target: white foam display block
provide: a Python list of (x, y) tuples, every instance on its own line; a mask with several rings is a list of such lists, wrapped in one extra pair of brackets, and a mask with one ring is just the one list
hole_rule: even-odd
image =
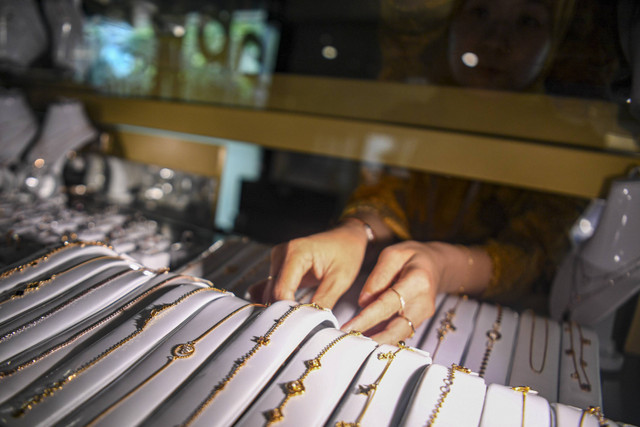
[(490, 384), (487, 389), (480, 427), (501, 427), (520, 426), (553, 427), (554, 423), (553, 414), (548, 401), (532, 390), (526, 391), (526, 395), (523, 391), (518, 391), (506, 386), (498, 384)]
[(555, 412), (556, 427), (572, 427), (576, 426), (583, 427), (600, 427), (600, 423), (597, 416), (586, 411), (572, 406), (559, 403), (552, 403), (551, 406)]

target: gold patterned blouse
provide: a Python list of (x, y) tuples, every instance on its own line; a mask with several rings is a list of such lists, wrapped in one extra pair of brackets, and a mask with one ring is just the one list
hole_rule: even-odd
[(483, 297), (507, 301), (513, 300), (535, 289), (547, 291), (558, 263), (569, 248), (568, 230), (586, 206), (586, 200), (431, 174), (414, 172), (404, 173), (404, 177), (385, 172), (375, 183), (363, 184), (355, 191), (343, 212), (343, 216), (352, 215), (360, 211), (375, 211), (400, 240), (437, 241), (481, 246), (487, 251), (493, 262), (493, 278)]

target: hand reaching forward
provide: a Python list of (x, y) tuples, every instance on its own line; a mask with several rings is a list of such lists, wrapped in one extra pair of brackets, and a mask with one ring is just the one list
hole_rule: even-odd
[(359, 314), (343, 326), (343, 330), (357, 330), (365, 332), (378, 342), (392, 344), (411, 336), (422, 322), (432, 316), (435, 310), (435, 298), (438, 292), (457, 292), (461, 286), (471, 292), (479, 292), (487, 286), (491, 276), (491, 262), (486, 252), (480, 249), (435, 242), (422, 243), (414, 241), (406, 241), (386, 248), (382, 251), (375, 266), (363, 287), (358, 302), (363, 309)]
[(298, 287), (317, 287), (312, 301), (326, 308), (333, 308), (336, 302), (353, 283), (361, 267), (367, 244), (367, 235), (362, 225), (357, 222), (347, 221), (338, 227), (328, 231), (293, 240), (274, 247), (271, 253), (271, 264), (270, 275), (274, 278), (266, 284), (262, 297), (263, 303), (284, 299), (293, 300)]

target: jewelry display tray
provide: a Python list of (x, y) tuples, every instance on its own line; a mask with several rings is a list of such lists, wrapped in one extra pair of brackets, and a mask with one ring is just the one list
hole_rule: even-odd
[[(593, 331), (573, 325), (573, 329), (531, 312), (518, 313), (510, 309), (456, 295), (438, 295), (435, 315), (420, 326), (406, 345), (379, 345), (365, 336), (339, 331), (344, 318), (312, 304), (284, 300), (266, 307), (250, 303), (245, 293), (249, 280), (263, 280), (265, 249), (247, 240), (232, 239), (233, 250), (226, 250), (224, 239), (198, 262), (215, 262), (213, 269), (191, 264), (191, 272), (213, 272), (218, 280), (174, 273), (123, 274), (113, 279), (128, 291), (110, 292), (107, 301), (88, 297), (82, 308), (64, 305), (65, 295), (73, 299), (73, 290), (55, 294), (58, 311), (35, 326), (34, 343), (23, 337), (20, 355), (11, 350), (13, 335), (0, 340), (0, 389), (0, 424), (9, 426), (62, 425), (347, 425), (359, 419), (363, 425), (425, 425), (486, 426), (507, 425), (548, 426), (601, 425), (602, 417), (598, 358), (598, 342)], [(20, 276), (42, 280), (88, 258), (75, 250), (64, 255), (65, 262), (31, 267), (27, 258), (24, 269), (0, 276), (0, 289), (5, 290), (0, 306), (11, 307), (11, 290), (25, 285)], [(355, 311), (352, 292), (339, 301), (333, 312), (344, 313)], [(27, 324), (34, 308), (25, 304), (25, 311), (11, 316)], [(487, 332), (497, 329), (500, 336), (487, 352)], [(83, 270), (78, 286), (97, 281)], [(576, 371), (589, 377), (589, 388), (575, 378)], [(430, 355), (441, 340), (435, 363)], [(384, 358), (396, 351), (396, 359), (390, 364)], [(216, 251), (225, 254), (224, 261), (216, 261)], [(446, 322), (450, 323), (447, 333), (438, 334)], [(233, 259), (233, 270), (223, 268)], [(108, 255), (101, 249), (93, 257)], [(231, 294), (239, 279), (243, 284)], [(605, 420), (612, 426), (625, 424)], [(478, 374), (484, 361), (483, 377)]]

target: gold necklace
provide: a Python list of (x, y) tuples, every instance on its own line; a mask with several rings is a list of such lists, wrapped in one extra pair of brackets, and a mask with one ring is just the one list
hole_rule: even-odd
[[(109, 314), (109, 315), (75, 334), (65, 341), (47, 350), (42, 353), (31, 358), (25, 362), (14, 367), (0, 372), (0, 382), (4, 379), (17, 373), (42, 360), (54, 353), (68, 346), (86, 334), (100, 327), (120, 315), (125, 311), (153, 293), (160, 287), (166, 284), (179, 279), (194, 279), (192, 276), (178, 275), (173, 276), (161, 281), (134, 299), (128, 302), (117, 310)], [(212, 287), (212, 289), (222, 293), (227, 293), (227, 291)], [(6, 366), (12, 365), (11, 360), (5, 363)]]
[(488, 339), (486, 343), (486, 346), (479, 371), (479, 376), (484, 377), (488, 364), (492, 350), (496, 342), (501, 339), (501, 332), (500, 334), (502, 315), (502, 309), (501, 305), (496, 305), (497, 311), (496, 321), (492, 324), (492, 329), (488, 330), (486, 334)]
[(533, 362), (533, 354), (534, 342), (535, 330), (536, 316), (534, 312), (531, 312), (532, 314), (531, 330), (530, 339), (529, 364), (531, 369), (534, 373), (539, 374), (543, 372), (546, 362), (547, 353), (548, 347), (548, 333), (549, 331), (548, 318), (544, 317), (545, 325), (545, 340), (544, 344), (543, 357), (541, 365), (539, 369), (535, 368)]
[(427, 422), (426, 427), (432, 427), (436, 420), (444, 403), (446, 398), (449, 394), (454, 381), (456, 372), (462, 372), (468, 374), (472, 371), (471, 370), (456, 364), (452, 364), (447, 376), (444, 380), (444, 385), (440, 389), (441, 393), (437, 402)]
[(522, 394), (522, 412), (521, 427), (525, 427), (525, 420), (526, 400), (527, 394), (532, 391), (530, 387), (526, 386), (515, 386), (517, 387), (512, 387), (512, 390), (523, 393)]
[(194, 339), (185, 343), (174, 346), (166, 363), (116, 402), (99, 414), (92, 420), (87, 425), (93, 425), (102, 418), (139, 390), (172, 365), (175, 361), (188, 358), (195, 354), (196, 348), (196, 344), (206, 337), (210, 333), (239, 312), (248, 308), (259, 307), (267, 307), (262, 304), (251, 303), (242, 306), (236, 309), (227, 315), (221, 320)]
[(301, 304), (292, 306), (279, 318), (275, 322), (263, 336), (255, 337), (255, 345), (243, 356), (235, 360), (233, 365), (225, 377), (215, 385), (210, 393), (190, 415), (183, 425), (188, 426), (197, 418), (198, 418), (217, 396), (231, 381), (245, 364), (259, 351), (261, 347), (269, 345), (271, 341), (271, 337), (280, 326), (294, 313), (303, 307), (312, 307), (321, 310), (325, 310), (314, 302), (309, 304)]
[(122, 258), (117, 256), (101, 256), (87, 260), (63, 270), (52, 274), (48, 278), (29, 282), (23, 285), (19, 286), (17, 290), (13, 290), (10, 296), (1, 301), (0, 300), (0, 305), (5, 303), (11, 301), (21, 298), (26, 295), (34, 292), (40, 289), (45, 285), (53, 281), (63, 275), (92, 262), (92, 261), (105, 260), (117, 260), (126, 261)]
[(596, 417), (600, 427), (605, 427), (608, 425), (605, 420), (603, 413), (600, 407), (596, 406), (589, 406), (586, 410), (582, 410), (581, 419), (580, 417), (579, 427), (582, 427), (585, 418), (587, 414), (593, 415)]
[(350, 336), (358, 336), (362, 333), (354, 331), (351, 331), (336, 338), (328, 344), (319, 352), (315, 358), (305, 361), (305, 371), (295, 380), (285, 383), (284, 387), (285, 391), (285, 396), (279, 406), (268, 411), (265, 415), (267, 419), (267, 425), (271, 425), (284, 419), (284, 408), (292, 397), (304, 394), (305, 390), (304, 381), (311, 372), (321, 368), (321, 360), (325, 354), (341, 341)]
[(65, 242), (62, 246), (58, 247), (39, 257), (30, 261), (25, 264), (15, 267), (4, 272), (0, 274), (0, 280), (4, 279), (18, 272), (22, 272), (29, 268), (34, 267), (40, 263), (46, 261), (49, 257), (69, 248), (75, 247), (96, 246), (101, 246), (112, 250), (112, 247), (104, 243), (100, 242)]
[(435, 360), (437, 354), (440, 348), (441, 344), (444, 340), (446, 336), (450, 331), (455, 332), (457, 328), (453, 323), (453, 319), (455, 318), (456, 312), (459, 306), (463, 300), (467, 300), (467, 295), (462, 295), (458, 300), (453, 308), (449, 309), (445, 314), (443, 318), (437, 331), (437, 337), (438, 341), (435, 349), (432, 356), (432, 360)]
[(574, 367), (574, 371), (571, 375), (571, 379), (577, 379), (580, 389), (586, 392), (591, 392), (591, 384), (585, 368), (588, 364), (584, 359), (584, 345), (590, 345), (592, 341), (584, 338), (580, 325), (576, 324), (579, 331), (580, 349), (580, 356), (579, 365), (584, 377), (584, 382), (582, 381), (576, 357), (576, 351), (574, 350), (573, 337), (573, 327), (574, 321), (567, 324), (567, 330), (569, 334), (571, 345), (570, 349), (565, 350), (565, 354), (571, 355)]
[(374, 383), (366, 385), (359, 385), (358, 394), (363, 394), (367, 395), (367, 399), (361, 412), (356, 421), (352, 423), (342, 421), (336, 422), (336, 427), (360, 427), (363, 419), (375, 395), (379, 385), (387, 372), (398, 353), (406, 349), (412, 351), (410, 347), (406, 346), (404, 342), (400, 341), (398, 344), (398, 348), (395, 352), (390, 351), (386, 353), (379, 353), (377, 356), (378, 360), (386, 360), (387, 362), (383, 370)]
[(212, 288), (198, 288), (183, 295), (173, 302), (161, 306), (153, 309), (133, 332), (122, 339), (96, 356), (59, 380), (49, 384), (42, 392), (35, 395), (28, 399), (17, 409), (12, 413), (13, 417), (17, 418), (24, 415), (35, 406), (54, 394), (83, 373), (88, 370), (100, 361), (130, 341), (143, 332), (147, 325), (165, 311), (174, 307), (193, 295), (205, 291), (210, 291), (215, 290)]

